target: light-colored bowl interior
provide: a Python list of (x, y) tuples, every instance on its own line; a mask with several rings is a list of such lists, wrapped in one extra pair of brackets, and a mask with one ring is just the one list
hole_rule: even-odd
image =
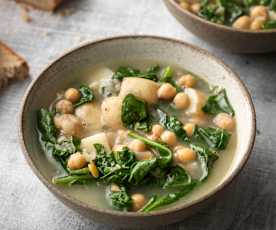
[[(178, 209), (189, 206), (206, 198), (222, 188), (238, 173), (246, 161), (253, 145), (255, 133), (255, 116), (253, 106), (249, 95), (244, 86), (234, 73), (220, 61), (210, 55), (206, 52), (194, 47), (175, 40), (153, 37), (139, 36), (141, 37), (121, 37), (113, 39), (107, 39), (86, 45), (67, 54), (47, 68), (32, 85), (26, 95), (22, 111), (21, 124), (21, 136), (28, 160), (31, 164), (36, 173), (46, 184), (51, 182), (51, 176), (55, 174), (54, 169), (48, 162), (45, 168), (45, 161), (40, 160), (46, 156), (41, 150), (38, 142), (36, 130), (36, 112), (42, 107), (48, 107), (50, 103), (55, 99), (56, 93), (80, 81), (76, 78), (81, 69), (101, 63), (105, 63), (114, 60), (124, 60), (141, 59), (154, 60), (158, 62), (177, 65), (194, 73), (200, 76), (206, 77), (211, 84), (222, 86), (226, 88), (229, 98), (236, 112), (236, 119), (237, 145), (235, 155), (225, 176), (219, 180), (217, 184), (203, 190), (201, 195), (183, 205), (181, 202), (176, 205), (171, 207), (170, 210)], [(62, 197), (60, 188), (53, 192), (59, 192)], [(158, 214), (168, 211), (165, 209)], [(113, 213), (111, 210), (106, 212)], [(126, 215), (134, 215), (132, 214), (123, 214)]]

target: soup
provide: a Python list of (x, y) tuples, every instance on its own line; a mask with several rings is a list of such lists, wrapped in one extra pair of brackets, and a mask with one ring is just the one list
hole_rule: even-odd
[(57, 174), (53, 177), (52, 182), (66, 193), (76, 197), (80, 200), (104, 208), (108, 208), (120, 211), (149, 212), (175, 204), (179, 200), (189, 199), (200, 194), (201, 190), (215, 185), (225, 174), (231, 163), (235, 148), (235, 113), (228, 99), (226, 90), (220, 87), (209, 85), (207, 81), (181, 68), (162, 65), (153, 65), (147, 68), (140, 64), (133, 64), (136, 68), (124, 65), (120, 66), (115, 63), (105, 66), (97, 66), (93, 68), (91, 80), (88, 78), (77, 87), (65, 89), (57, 94), (57, 97), (48, 108), (41, 108), (38, 114), (38, 134), (41, 145), (49, 161), (57, 165)]
[(220, 24), (230, 26), (236, 29), (243, 29), (255, 31), (272, 29), (276, 29), (276, 1), (274, 0), (255, 1), (249, 0), (240, 0), (212, 1), (206, 0), (202, 1), (198, 0), (177, 0), (177, 2), (182, 8), (191, 12), (209, 21)]

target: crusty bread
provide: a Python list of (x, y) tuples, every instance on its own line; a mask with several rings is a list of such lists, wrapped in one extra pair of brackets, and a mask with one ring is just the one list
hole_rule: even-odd
[(40, 9), (45, 10), (51, 11), (55, 10), (58, 6), (63, 0), (16, 0), (16, 2), (20, 3), (24, 3)]
[(20, 80), (24, 79), (28, 76), (29, 68), (25, 60), (14, 52), (7, 46), (1, 42), (0, 43), (0, 89), (7, 85), (9, 80), (15, 79), (19, 79)]

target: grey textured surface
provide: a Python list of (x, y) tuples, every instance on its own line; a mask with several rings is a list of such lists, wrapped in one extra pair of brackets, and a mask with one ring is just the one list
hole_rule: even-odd
[(194, 230), (203, 229), (207, 230), (220, 229), (234, 230), (243, 229), (253, 230), (257, 229), (268, 230), (276, 229), (276, 137), (275, 133), (276, 127), (276, 54), (247, 56), (230, 54), (213, 48), (191, 35), (174, 20), (169, 14), (159, 0), (80, 0), (70, 1), (60, 10), (69, 9), (73, 13), (65, 17), (61, 16), (60, 11), (54, 14), (34, 10), (29, 13), (33, 20), (30, 24), (21, 19), (19, 6), (10, 0), (0, 0), (0, 39), (7, 43), (27, 59), (31, 68), (31, 78), (23, 82), (14, 82), (7, 88), (0, 92), (0, 229), (38, 229), (42, 230), (51, 229), (115, 229), (109, 226), (100, 225), (80, 216), (60, 203), (40, 182), (31, 171), (24, 159), (19, 146), (17, 135), (17, 117), (22, 96), (31, 80), (35, 78), (44, 67), (65, 51), (84, 41), (122, 34), (147, 34), (160, 35), (182, 39), (207, 49), (222, 59), (239, 74), (251, 92), (257, 112), (258, 133), (254, 150), (251, 158), (241, 174), (228, 190), (225, 198), (211, 205), (206, 209), (180, 223), (157, 229), (181, 229)]

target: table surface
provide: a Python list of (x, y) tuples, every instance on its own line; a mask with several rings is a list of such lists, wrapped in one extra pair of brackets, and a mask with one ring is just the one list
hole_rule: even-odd
[(85, 41), (123, 34), (146, 34), (167, 36), (184, 40), (207, 49), (223, 60), (238, 73), (249, 89), (253, 98), (257, 113), (258, 129), (256, 141), (252, 156), (241, 174), (226, 193), (225, 199), (218, 201), (199, 213), (182, 222), (156, 229), (185, 229), (192, 230), (203, 229), (208, 230), (225, 229), (230, 230), (247, 229), (251, 230), (258, 229), (276, 229), (276, 151), (276, 121), (276, 54), (262, 55), (235, 55), (212, 47), (192, 35), (176, 22), (174, 18), (169, 14), (160, 0), (142, 0), (138, 1), (122, 0), (85, 0), (69, 1), (55, 14), (33, 10), (29, 12), (32, 20), (29, 24), (22, 19), (21, 8), (11, 0), (0, 0), (0, 39), (8, 44), (27, 59), (31, 69), (31, 75), (28, 80), (21, 82), (15, 82), (0, 92), (0, 225), (0, 229), (38, 229), (42, 230), (51, 229), (115, 229), (109, 226), (97, 224), (90, 220), (83, 217), (66, 207), (51, 194), (33, 174), (22, 155), (17, 136), (17, 118), (22, 96), (28, 85), (46, 66), (65, 51)]

